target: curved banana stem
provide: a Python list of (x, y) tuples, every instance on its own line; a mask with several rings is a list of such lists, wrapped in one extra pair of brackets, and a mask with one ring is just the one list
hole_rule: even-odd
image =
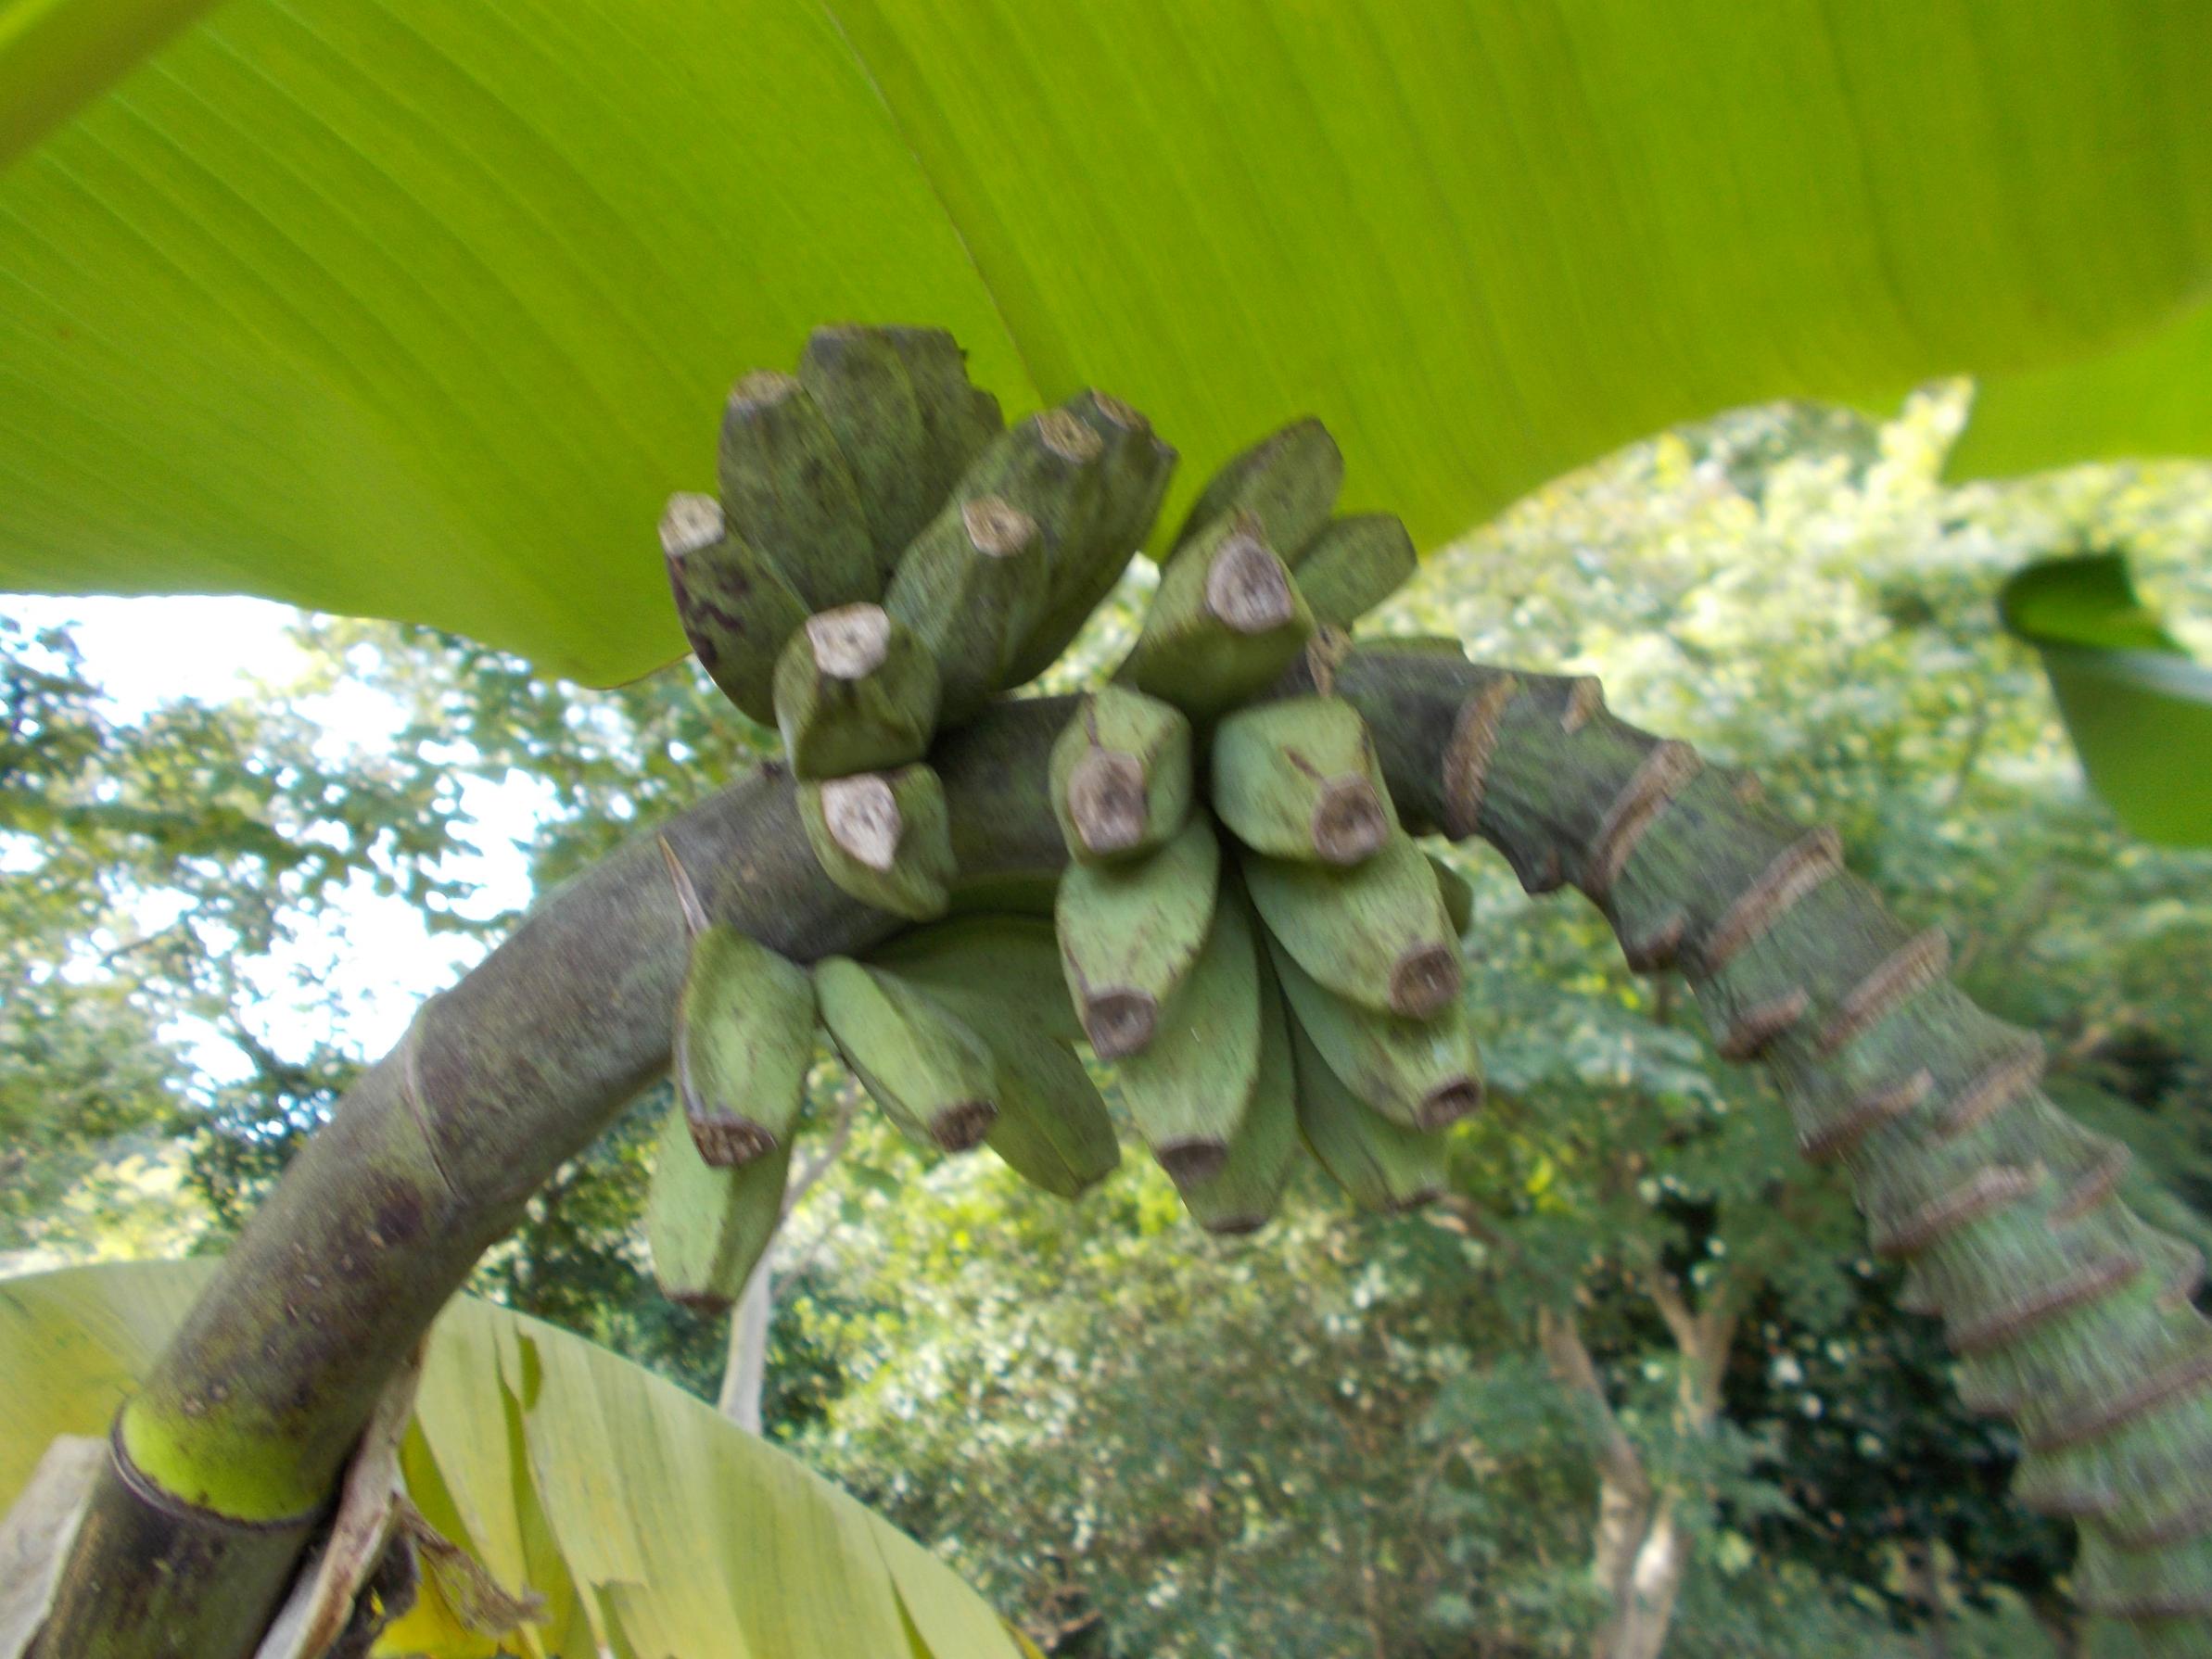
[(2058, 1111), (2041, 1093), (2042, 1045), (1977, 1009), (1944, 978), (1948, 950), (1940, 931), (1908, 934), (1844, 867), (1833, 831), (1806, 830), (1762, 804), (1755, 779), (1702, 764), (1687, 744), (1657, 739), (1611, 716), (1594, 679), (1517, 675), (1429, 653), (1367, 650), (1345, 664), (1337, 688), (1367, 715), (1407, 824), (1496, 844), (1531, 893), (1573, 884), (1606, 914), (1633, 968), (1685, 973), (1725, 1057), (1766, 1060), (1786, 1087), (1802, 1151), (1845, 1169), (1877, 1254), (1908, 1261), (1913, 1305), (1943, 1318), (1968, 1404), (2012, 1420), (2025, 1447), (2014, 1494), (2028, 1507), (2078, 1519), (2082, 1536), (2075, 1585), (2084, 1609), (2135, 1623), (2154, 1654), (2212, 1653), (2212, 1329), (2191, 1304), (2204, 1268), (2196, 1250), (2151, 1228), (2114, 1197), (2128, 1151)]
[[(2015, 1418), (2028, 1450), (2018, 1488), (2025, 1501), (2082, 1519), (2080, 1588), (2089, 1607), (2139, 1622), (2153, 1653), (2204, 1653), (2212, 1634), (2212, 1333), (2188, 1305), (2199, 1263), (2112, 1199), (2118, 1150), (2066, 1120), (2039, 1093), (2040, 1047), (1977, 1010), (1945, 981), (1940, 939), (1907, 936), (1841, 867), (1833, 836), (1802, 830), (1760, 804), (1752, 786), (1610, 716), (1593, 680), (1516, 675), (1439, 652), (1382, 644), (1353, 652), (1337, 681), (1373, 728), (1392, 795), (1409, 827), (1493, 841), (1532, 891), (1575, 884), (1602, 907), (1639, 969), (1683, 969), (1731, 1056), (1769, 1059), (1786, 1080), (1807, 1153), (1844, 1161), (1881, 1250), (1913, 1260), (1919, 1295), (1947, 1321), (1971, 1399)], [(400, 1050), (365, 1074), (286, 1175), (117, 1427), (116, 1454), (82, 1530), (43, 1655), (242, 1654), (273, 1605), (387, 1375), (536, 1187), (664, 1067), (684, 931), (650, 835), (553, 895), (487, 962), (426, 1007)], [(698, 879), (708, 911), (802, 960), (859, 946), (897, 926), (842, 895), (811, 861), (784, 779), (767, 772), (736, 784), (661, 830)], [(938, 746), (962, 882), (1004, 903), (1043, 901), (1064, 854), (1047, 791), (1047, 756), (1070, 704), (1035, 699), (999, 705)]]

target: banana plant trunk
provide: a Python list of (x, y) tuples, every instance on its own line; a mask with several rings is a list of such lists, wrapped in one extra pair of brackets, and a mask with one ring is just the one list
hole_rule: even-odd
[[(1845, 1162), (1880, 1251), (1913, 1260), (1916, 1294), (1946, 1321), (1975, 1402), (2014, 1417), (2027, 1447), (2020, 1495), (2083, 1522), (2078, 1585), (2088, 1606), (2139, 1622), (2153, 1653), (2204, 1653), (2211, 1640), (2212, 1334), (2189, 1304), (2198, 1263), (2113, 1200), (2114, 1151), (2056, 1112), (2040, 1094), (2040, 1047), (1974, 1008), (1943, 979), (1941, 940), (1906, 934), (1841, 867), (1836, 842), (1764, 807), (1749, 782), (1612, 718), (1593, 679), (1514, 675), (1434, 648), (1380, 643), (1352, 652), (1337, 680), (1374, 729), (1393, 798), (1409, 828), (1491, 841), (1532, 892), (1574, 884), (1601, 907), (1639, 970), (1684, 969), (1724, 1052), (1777, 1067), (1808, 1153)], [(538, 1185), (664, 1069), (686, 931), (650, 835), (558, 890), (481, 966), (424, 1007), (400, 1048), (367, 1072), (291, 1168), (138, 1394), (126, 1404), (39, 1650), (43, 1659), (248, 1654), (313, 1533), (383, 1382)], [(900, 924), (847, 898), (816, 868), (782, 769), (769, 766), (661, 827), (710, 913), (799, 961), (867, 946)], [(962, 892), (998, 906), (1046, 904), (1064, 854), (1046, 789), (1048, 751), (1072, 711), (1065, 699), (1002, 703), (938, 744)]]

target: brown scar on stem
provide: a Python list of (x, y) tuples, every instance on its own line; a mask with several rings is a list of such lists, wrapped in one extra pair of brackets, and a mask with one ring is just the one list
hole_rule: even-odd
[(2039, 1083), (2045, 1063), (2045, 1054), (2040, 1041), (2029, 1037), (1986, 1067), (1943, 1110), (1934, 1131), (1939, 1139), (1951, 1139), (1969, 1132), (2025, 1096)]
[(1844, 1156), (1877, 1128), (1899, 1120), (1919, 1106), (1934, 1089), (1933, 1073), (1924, 1067), (1896, 1084), (1865, 1092), (1853, 1100), (1837, 1118), (1799, 1140), (1800, 1154), (1812, 1163), (1824, 1163)]
[(1940, 928), (1930, 928), (1912, 937), (1874, 969), (1842, 998), (1837, 1009), (1823, 1025), (1814, 1042), (1820, 1055), (1829, 1056), (1878, 1023), (1900, 1004), (1941, 978), (1950, 965), (1950, 941)]
[(2034, 1190), (2039, 1182), (2036, 1171), (2011, 1165), (1992, 1165), (1977, 1170), (1952, 1189), (1926, 1203), (1896, 1223), (1876, 1232), (1870, 1242), (1875, 1255), (1892, 1259), (1919, 1254), (1942, 1235), (1967, 1222), (2018, 1200)]
[(1787, 845), (1730, 906), (1699, 944), (1698, 954), (1704, 973), (1717, 973), (1748, 945), (1771, 929), (1796, 902), (1842, 870), (1841, 840), (1833, 829), (1822, 826), (1799, 837)]
[(1445, 830), (1456, 841), (1476, 836), (1488, 768), (1497, 745), (1503, 711), (1521, 689), (1519, 678), (1509, 674), (1495, 678), (1462, 703), (1444, 755), (1443, 779)]
[(1669, 739), (1654, 746), (1608, 807), (1595, 836), (1583, 884), (1591, 899), (1601, 904), (1646, 831), (1686, 784), (1699, 773), (1703, 764), (1693, 748), (1685, 742)]

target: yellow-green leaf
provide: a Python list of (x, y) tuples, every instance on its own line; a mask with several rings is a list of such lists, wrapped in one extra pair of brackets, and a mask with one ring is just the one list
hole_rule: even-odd
[[(544, 1618), (507, 1633), (503, 1645), (525, 1655), (717, 1654), (734, 1659), (876, 1659), (906, 1650), (908, 1613), (930, 1653), (950, 1659), (1018, 1659), (1021, 1649), (988, 1608), (940, 1564), (843, 1493), (689, 1395), (616, 1355), (553, 1326), (465, 1298), (450, 1306), (434, 1328), (401, 1466), (412, 1499), (432, 1526), (472, 1554), (497, 1586), (544, 1597)], [(102, 1435), (119, 1402), (206, 1283), (213, 1261), (102, 1265), (0, 1282), (0, 1395), (11, 1408), (0, 1438), (0, 1513), (11, 1503), (56, 1433)], [(488, 1651), (447, 1594), (399, 1631), (445, 1659)]]
[[(1677, 420), (1763, 397), (1880, 398), (1939, 372), (2015, 373), (2130, 345), (2205, 289), (2212, 256), (2212, 11), (2167, 0), (1785, 0), (1600, 5), (1548, 0), (1040, 4), (1026, 0), (228, 0), (90, 96), (185, 0), (15, 0), (100, 49), (60, 58), (18, 134), (58, 121), (0, 177), (0, 588), (236, 590), (442, 624), (595, 681), (632, 676), (681, 651), (652, 533), (665, 494), (709, 480), (718, 398), (740, 370), (792, 362), (807, 325), (830, 318), (946, 323), (1012, 410), (1094, 382), (1143, 406), (1184, 451), (1183, 500), (1213, 462), (1296, 412), (1320, 413), (1349, 457), (1345, 508), (1392, 507), (1430, 546), (1576, 462)], [(2052, 455), (2097, 440), (2056, 401), (2024, 418)]]

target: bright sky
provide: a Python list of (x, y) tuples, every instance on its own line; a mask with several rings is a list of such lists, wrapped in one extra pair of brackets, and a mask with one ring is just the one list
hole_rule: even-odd
[[(188, 697), (217, 703), (296, 684), (308, 664), (286, 633), (298, 613), (286, 606), (251, 599), (199, 597), (47, 599), (0, 595), (0, 606), (30, 627), (68, 625), (83, 655), (86, 677), (107, 692), (113, 718), (133, 721), (165, 700)], [(363, 885), (270, 968), (263, 1038), (286, 1055), (300, 1055), (324, 1014), (286, 1001), (283, 993), (295, 969), (325, 978), (350, 1009), (339, 1033), (349, 1045), (373, 1057), (395, 1044), (422, 997), (449, 984), (482, 953), (475, 943), (428, 932), (412, 905), (396, 897), (377, 897)], [(448, 874), (479, 886), (463, 913), (488, 916), (526, 903), (530, 888), (523, 851), (549, 804), (549, 792), (517, 774), (499, 784), (464, 781), (461, 804), (470, 821), (459, 833), (477, 850), (449, 866)], [(389, 752), (403, 718), (397, 703), (362, 686), (349, 685), (299, 704), (324, 733), (324, 754)], [(219, 1077), (238, 1063), (227, 1045), (198, 1041), (195, 1058)]]

